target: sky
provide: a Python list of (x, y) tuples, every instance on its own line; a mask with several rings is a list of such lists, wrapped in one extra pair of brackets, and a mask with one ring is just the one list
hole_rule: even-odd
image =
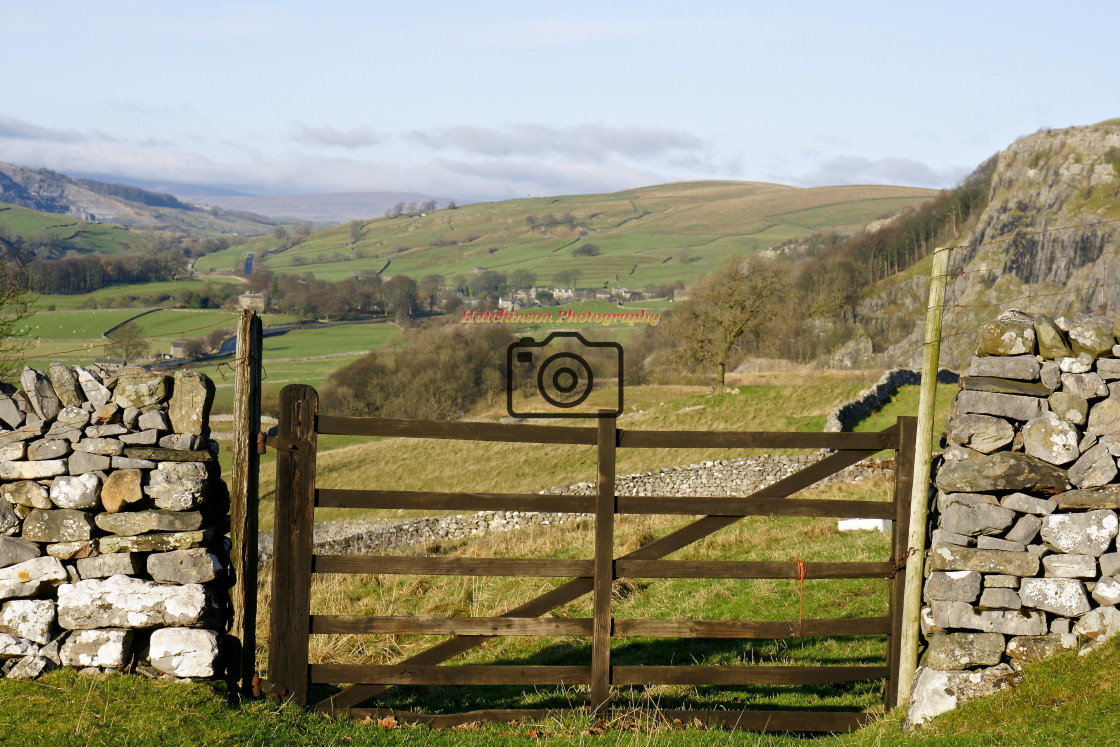
[(0, 90), (0, 161), (76, 174), (226, 188), (253, 194), (366, 191), (416, 192), (442, 198), (477, 200), (611, 191), (681, 180), (730, 179), (810, 186), (877, 183), (949, 188), (989, 156), (1037, 129), (1085, 125), (1120, 116), (1115, 77), (1120, 68), (1120, 3), (1098, 2), (812, 2), (571, 0), (561, 3), (518, 2), (209, 0), (175, 3), (146, 0), (0, 0), (0, 20), (7, 72)]

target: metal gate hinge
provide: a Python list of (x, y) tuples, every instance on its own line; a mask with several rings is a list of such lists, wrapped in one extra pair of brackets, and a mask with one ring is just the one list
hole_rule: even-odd
[(286, 451), (292, 453), (306, 453), (309, 449), (308, 444), (294, 441), (278, 436), (270, 436), (263, 431), (258, 433), (257, 442), (257, 454), (264, 454), (269, 446), (278, 451)]

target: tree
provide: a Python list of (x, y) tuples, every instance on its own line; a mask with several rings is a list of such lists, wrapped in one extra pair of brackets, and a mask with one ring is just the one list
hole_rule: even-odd
[(8, 378), (16, 373), (19, 363), (17, 359), (27, 344), (24, 338), (25, 330), (22, 322), (32, 314), (30, 307), (33, 297), (24, 278), (23, 268), (17, 260), (0, 255), (0, 379)]
[(789, 291), (786, 267), (774, 260), (756, 256), (744, 263), (739, 257), (731, 257), (712, 273), (702, 278), (691, 290), (689, 298), (677, 304), (670, 318), (669, 332), (673, 337), (673, 343), (687, 361), (696, 365), (716, 365), (718, 386), (724, 387), (727, 363), (734, 352), (759, 341), (771, 325)]
[(578, 269), (574, 268), (560, 271), (554, 274), (553, 279), (557, 286), (561, 288), (574, 289), (577, 285), (583, 273)]
[(509, 274), (509, 286), (518, 289), (527, 290), (533, 287), (536, 283), (536, 274), (530, 270), (524, 269), (516, 269)]
[(126, 322), (113, 331), (109, 338), (115, 341), (107, 347), (107, 351), (111, 356), (122, 358), (127, 361), (131, 361), (146, 354), (150, 348), (149, 340), (141, 339), (142, 329), (134, 322)]
[(601, 252), (598, 246), (592, 243), (586, 243), (572, 250), (572, 256), (598, 256)]

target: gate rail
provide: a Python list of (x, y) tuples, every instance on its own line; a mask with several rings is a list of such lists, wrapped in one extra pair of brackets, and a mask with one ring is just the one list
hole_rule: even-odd
[[(590, 685), (592, 708), (598, 713), (609, 707), (611, 685), (657, 685), (825, 684), (884, 678), (884, 702), (888, 710), (896, 701), (904, 565), (916, 419), (907, 417), (878, 433), (791, 433), (623, 430), (612, 416), (600, 418), (596, 427), (393, 420), (319, 415), (317, 391), (302, 384), (282, 389), (278, 444), (269, 679), (264, 688), (306, 705), (311, 684), (353, 683), (315, 706), (317, 710), (360, 717), (386, 715), (443, 726), (474, 721), (541, 717), (546, 710), (498, 709), (456, 714), (425, 714), (356, 707), (394, 685)], [(316, 489), (315, 468), (318, 434), (375, 436), (596, 446), (598, 467), (597, 494), (586, 496), (532, 494)], [(462, 558), (361, 555), (314, 555), (311, 542), (315, 507), (591, 513), (596, 517), (593, 559)], [(886, 616), (782, 621), (613, 619), (611, 607), (612, 582), (620, 577), (756, 579), (889, 578), (889, 608)], [(315, 574), (376, 574), (567, 577), (573, 579), (498, 616), (458, 618), (331, 615), (310, 615), (311, 578)], [(619, 448), (834, 449), (835, 453), (746, 497), (616, 496), (614, 459)], [(878, 518), (893, 520), (890, 559), (882, 562), (721, 561), (667, 560), (663, 558), (747, 516)], [(612, 666), (609, 642), (619, 638), (783, 638), (886, 635), (887, 666)], [(495, 636), (587, 636), (592, 640), (590, 664), (585, 666), (439, 665)], [(446, 634), (452, 637), (395, 665), (309, 664), (309, 635), (340, 634)], [(666, 718), (700, 719), (742, 729), (835, 732), (855, 729), (873, 719), (871, 714), (839, 711), (665, 710)], [(889, 502), (789, 498), (793, 494), (880, 451), (896, 451), (893, 499)], [(621, 514), (705, 516), (621, 556), (614, 556), (614, 517)], [(591, 593), (592, 618), (541, 618), (547, 612)]]

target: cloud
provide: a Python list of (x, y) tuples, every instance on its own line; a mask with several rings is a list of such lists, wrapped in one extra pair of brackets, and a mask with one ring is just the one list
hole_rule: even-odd
[(969, 173), (970, 169), (966, 167), (946, 167), (938, 170), (916, 160), (894, 157), (872, 159), (855, 156), (841, 156), (825, 159), (813, 171), (792, 179), (794, 183), (804, 186), (823, 186), (847, 184), (889, 184), (941, 188), (953, 186)]
[(74, 130), (59, 130), (44, 127), (12, 117), (0, 115), (0, 138), (68, 143), (79, 142), (87, 139), (86, 137)]
[(346, 129), (339, 129), (328, 126), (309, 126), (299, 122), (297, 132), (292, 139), (299, 142), (337, 147), (348, 149), (355, 149), (375, 145), (382, 141), (382, 137), (373, 129), (366, 127), (361, 127)]
[(641, 127), (616, 127), (600, 124), (588, 124), (566, 127), (524, 123), (510, 125), (503, 129), (472, 126), (457, 126), (425, 131), (415, 130), (404, 135), (407, 140), (434, 150), (454, 149), (477, 155), (492, 157), (531, 156), (555, 156), (602, 161), (612, 155), (633, 158), (648, 158), (671, 152), (701, 150), (704, 143), (695, 136), (681, 130)]

